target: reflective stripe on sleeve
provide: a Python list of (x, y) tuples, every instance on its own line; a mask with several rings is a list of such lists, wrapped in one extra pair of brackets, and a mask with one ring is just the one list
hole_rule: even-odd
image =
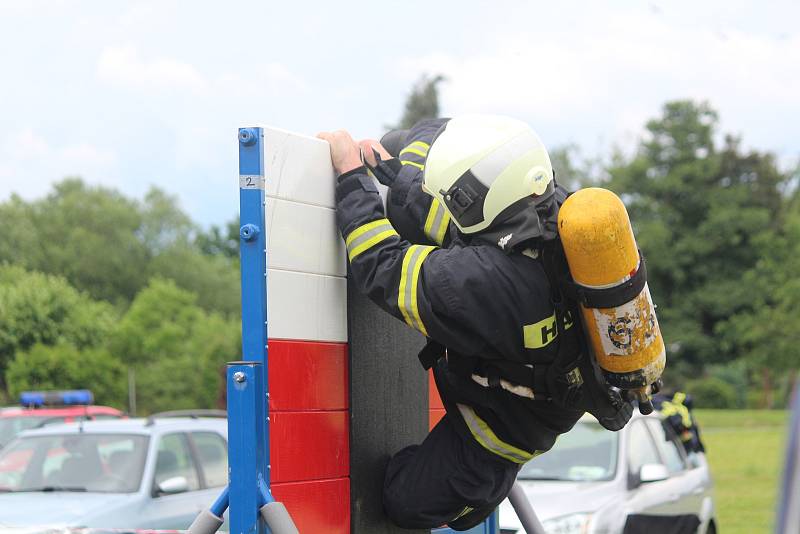
[(414, 162), (409, 160), (401, 160), (402, 165), (411, 165), (420, 169), (420, 170), (424, 170), (424, 165), (419, 163)]
[(427, 331), (419, 315), (418, 302), (418, 284), (420, 271), (425, 258), (437, 247), (421, 245), (412, 245), (406, 251), (403, 259), (401, 276), (398, 293), (398, 306), (407, 324), (427, 336)]
[(533, 453), (525, 451), (503, 441), (498, 437), (494, 433), (489, 427), (487, 423), (480, 418), (471, 407), (461, 404), (457, 404), (458, 408), (462, 415), (471, 433), (478, 443), (491, 452), (505, 459), (516, 463), (523, 464), (541, 453), (537, 451)]
[(439, 245), (442, 245), (450, 220), (450, 216), (442, 205), (438, 199), (434, 198), (431, 204), (424, 226), (424, 231), (427, 237)]
[(405, 153), (412, 153), (424, 157), (427, 155), (430, 145), (422, 141), (415, 141), (406, 146), (403, 150), (400, 151), (399, 155), (403, 155)]
[(398, 235), (388, 220), (384, 218), (363, 225), (357, 228), (348, 235), (345, 241), (349, 260), (352, 262), (357, 256), (380, 242), (390, 237)]

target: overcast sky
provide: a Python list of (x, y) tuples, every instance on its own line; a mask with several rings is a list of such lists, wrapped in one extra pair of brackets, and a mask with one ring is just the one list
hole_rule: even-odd
[(724, 130), (742, 135), (747, 146), (774, 151), (787, 166), (798, 160), (800, 145), (800, 1), (630, 1), (588, 2), (490, 1), (268, 2), (0, 0), (0, 201), (15, 192), (28, 199), (40, 196), (65, 175), (79, 175), (89, 182), (110, 185), (139, 198), (152, 183), (180, 197), (181, 205), (202, 224), (225, 222), (238, 211), (236, 127), (261, 123), (309, 134), (325, 129), (348, 128), (357, 136), (379, 136), (385, 124), (398, 120), (411, 85), (423, 73), (442, 73), (448, 78), (441, 88), (443, 114), (486, 112), (509, 114), (528, 121), (550, 147), (574, 141), (589, 155), (607, 153), (611, 145), (633, 146), (647, 118), (657, 115), (664, 101), (679, 98), (707, 99), (720, 112)]

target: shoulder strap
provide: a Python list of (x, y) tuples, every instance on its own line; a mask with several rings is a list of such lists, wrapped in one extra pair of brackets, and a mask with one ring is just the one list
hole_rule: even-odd
[(599, 289), (588, 288), (576, 283), (567, 272), (559, 281), (561, 288), (568, 297), (590, 308), (611, 308), (619, 306), (632, 300), (641, 292), (647, 281), (647, 276), (645, 258), (639, 250), (640, 263), (637, 270), (630, 279), (617, 286), (611, 288)]

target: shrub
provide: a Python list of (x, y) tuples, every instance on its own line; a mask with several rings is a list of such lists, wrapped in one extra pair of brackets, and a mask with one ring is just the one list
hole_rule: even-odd
[(695, 380), (686, 384), (686, 392), (692, 395), (697, 408), (731, 409), (738, 406), (739, 399), (735, 388), (728, 383), (718, 378), (712, 377)]
[(126, 376), (121, 362), (102, 349), (79, 349), (67, 343), (60, 343), (54, 346), (36, 344), (28, 351), (18, 353), (9, 365), (6, 375), (9, 393), (15, 397), (24, 390), (43, 390), (88, 389), (92, 391), (98, 404), (105, 404), (123, 408), (126, 396)]

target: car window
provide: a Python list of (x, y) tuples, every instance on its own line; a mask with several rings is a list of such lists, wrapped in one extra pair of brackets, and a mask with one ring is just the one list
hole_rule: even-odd
[(171, 478), (178, 477), (184, 477), (187, 481), (189, 491), (200, 489), (196, 466), (189, 449), (185, 434), (179, 433), (163, 435), (159, 443), (157, 455), (154, 481), (156, 486)]
[(0, 459), (0, 490), (6, 491), (14, 489), (20, 485), (23, 476), (30, 462), (34, 455), (35, 445), (31, 440), (19, 441), (5, 450)]
[(642, 421), (634, 421), (630, 428), (628, 439), (628, 452), (629, 472), (638, 475), (643, 465), (650, 464), (660, 464), (661, 462), (652, 439), (647, 429)]
[(523, 466), (519, 474), (520, 479), (591, 481), (612, 479), (616, 471), (618, 434), (606, 430), (597, 422), (579, 422), (572, 430), (560, 436), (551, 450), (546, 454), (536, 457)]
[[(49, 416), (23, 416), (17, 417), (0, 418), (0, 444), (9, 442), (14, 436), (24, 430), (38, 427), (53, 418)], [(62, 417), (60, 422), (64, 422)]]
[(197, 454), (198, 460), (202, 469), (207, 487), (225, 486), (228, 482), (227, 444), (220, 434), (212, 432), (196, 432), (191, 434)]
[[(42, 418), (40, 422), (37, 424), (36, 428), (39, 428), (51, 425), (60, 424), (67, 422), (67, 417), (54, 416), (56, 417), (52, 417)], [(77, 421), (79, 419), (73, 419), (73, 421)]]
[(64, 447), (56, 447), (54, 446), (49, 449), (44, 459), (42, 466), (42, 471), (43, 479), (47, 480), (52, 478), (56, 473), (60, 471), (65, 461), (70, 455)]
[(671, 431), (667, 432), (662, 421), (658, 419), (647, 419), (647, 423), (656, 441), (658, 449), (670, 473), (676, 473), (685, 469), (685, 464), (677, 444), (674, 439), (674, 435)]
[(69, 434), (60, 435), (25, 437), (13, 442), (0, 452), (0, 488), (9, 491), (51, 491), (55, 490), (115, 493), (130, 493), (138, 490), (142, 475), (148, 440), (147, 436), (119, 434)]

